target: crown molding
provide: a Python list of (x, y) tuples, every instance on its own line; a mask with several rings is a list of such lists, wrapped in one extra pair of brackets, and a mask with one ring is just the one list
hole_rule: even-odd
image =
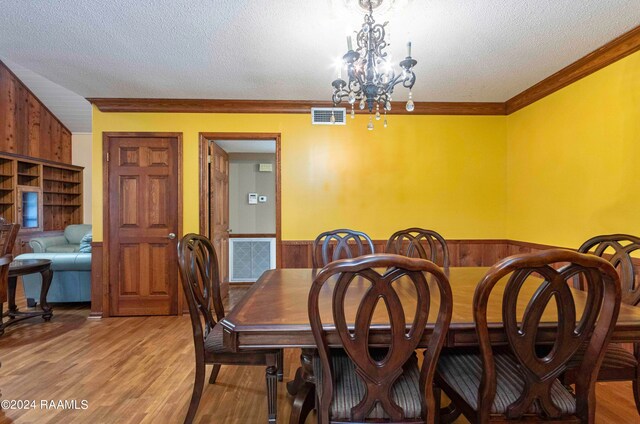
[(640, 25), (617, 38), (604, 45), (573, 63), (518, 94), (505, 102), (507, 114), (510, 114), (567, 86), (625, 57), (640, 50)]
[[(635, 52), (640, 50), (640, 26), (638, 26), (520, 93), (505, 102), (415, 102), (415, 110), (407, 113), (403, 102), (392, 102), (392, 109), (387, 114), (400, 115), (508, 115), (567, 86)], [(311, 107), (333, 107), (332, 102), (299, 100), (249, 100), (227, 99), (170, 99), (148, 98), (86, 98), (102, 112), (153, 112), (176, 113), (291, 113), (304, 114), (310, 112)]]
[[(332, 107), (334, 103), (325, 101), (287, 100), (249, 100), (227, 99), (166, 99), (144, 98), (86, 98), (102, 112), (153, 112), (186, 113), (284, 113), (303, 114), (310, 113), (311, 107)], [(504, 103), (464, 102), (415, 102), (415, 109), (411, 112), (406, 111), (404, 102), (392, 102), (392, 107), (388, 114), (437, 115), (505, 115)]]

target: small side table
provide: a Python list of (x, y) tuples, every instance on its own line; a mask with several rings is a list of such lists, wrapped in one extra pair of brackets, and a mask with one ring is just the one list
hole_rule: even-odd
[[(0, 302), (0, 335), (4, 334), (4, 329), (25, 319), (42, 316), (45, 321), (49, 321), (53, 314), (52, 309), (47, 302), (47, 296), (53, 275), (51, 268), (51, 261), (46, 259), (26, 259), (24, 260), (15, 260), (10, 264), (8, 274), (8, 311), (4, 313), (2, 304)], [(42, 284), (40, 294), (40, 311), (20, 312), (15, 303), (17, 277), (33, 273), (40, 273), (42, 276)], [(5, 322), (5, 317), (9, 318)]]

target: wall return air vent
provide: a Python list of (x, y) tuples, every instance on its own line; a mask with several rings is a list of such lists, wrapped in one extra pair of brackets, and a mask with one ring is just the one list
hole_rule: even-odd
[[(311, 108), (312, 124), (315, 125), (346, 125), (346, 108)], [(334, 118), (332, 123), (332, 113)]]

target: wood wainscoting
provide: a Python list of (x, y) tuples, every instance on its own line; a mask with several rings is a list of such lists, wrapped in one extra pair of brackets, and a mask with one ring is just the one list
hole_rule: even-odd
[[(535, 252), (555, 247), (554, 246), (502, 239), (466, 239), (464, 240), (446, 240), (449, 248), (451, 266), (490, 266), (503, 258), (514, 254)], [(312, 266), (312, 240), (302, 240), (300, 241), (282, 241), (282, 268), (307, 268)], [(383, 253), (387, 240), (373, 240), (375, 253)]]
[(103, 276), (106, 275), (103, 268), (107, 263), (104, 259), (104, 255), (103, 242), (91, 242), (92, 249), (91, 272), (91, 307), (90, 318), (97, 318), (106, 317), (109, 315), (103, 315), (103, 312), (107, 312), (103, 309), (104, 302), (108, 302), (108, 299), (103, 302), (103, 296), (108, 292), (103, 289), (103, 284), (109, 283), (104, 280)]
[[(556, 247), (555, 246), (503, 239), (467, 239), (465, 240), (447, 240), (450, 254), (451, 266), (490, 266), (506, 256), (522, 253), (529, 253)], [(106, 273), (104, 267), (108, 265), (103, 260), (104, 254), (102, 242), (93, 242), (92, 247), (91, 292), (91, 312), (90, 316), (95, 318), (108, 317), (108, 312), (103, 307), (109, 300), (107, 296), (108, 287), (103, 286), (109, 282), (103, 281), (103, 277)], [(281, 242), (281, 268), (308, 268), (312, 266), (311, 255), (313, 240), (302, 240), (296, 241), (286, 240)], [(377, 253), (383, 252), (386, 244), (386, 240), (374, 240), (374, 248)], [(182, 297), (182, 288), (178, 290)]]

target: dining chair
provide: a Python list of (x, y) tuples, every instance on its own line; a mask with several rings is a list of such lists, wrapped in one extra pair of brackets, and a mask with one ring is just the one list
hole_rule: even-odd
[(371, 238), (363, 232), (347, 229), (338, 229), (324, 232), (317, 236), (312, 245), (312, 262), (314, 268), (319, 268), (324, 266), (333, 261), (343, 258), (351, 258), (374, 253), (374, 247)]
[(448, 247), (444, 238), (436, 231), (414, 227), (395, 232), (389, 239), (386, 244), (385, 251), (388, 253), (398, 254), (410, 257), (417, 257), (429, 260), (447, 269), (450, 264)]
[(7, 222), (4, 218), (0, 218), (0, 257), (7, 255), (12, 253), (20, 226), (20, 224)]
[[(352, 259), (343, 259), (331, 263), (318, 272), (311, 287), (308, 300), (309, 320), (319, 354), (312, 360), (316, 382), (318, 422), (322, 424), (342, 422), (385, 422), (406, 423), (410, 422), (435, 423), (438, 406), (439, 393), (434, 394), (433, 379), (436, 364), (450, 323), (452, 310), (451, 291), (448, 279), (440, 267), (429, 261), (391, 254), (371, 254)], [(431, 306), (438, 309), (421, 368), (415, 353), (427, 326)], [(378, 349), (370, 345), (370, 338), (379, 331), (381, 317), (377, 312), (379, 303), (384, 303), (386, 313), (383, 323), (391, 323), (389, 340), (378, 342)], [(331, 307), (333, 322), (325, 322), (319, 303), (320, 293), (327, 290), (327, 286), (332, 287), (333, 293)], [(360, 300), (349, 296), (349, 290), (352, 285), (359, 286), (369, 283), (369, 287)], [(332, 338), (332, 343), (339, 343), (343, 348), (330, 348), (326, 326), (334, 326), (337, 336)], [(386, 269), (380, 274), (378, 268)]]
[[(544, 420), (549, 423), (569, 420), (592, 424), (595, 420), (595, 381), (619, 312), (621, 293), (619, 278), (613, 266), (602, 258), (562, 249), (551, 249), (541, 252), (507, 257), (494, 265), (476, 287), (473, 301), (474, 315), (479, 351), (452, 351), (442, 353), (437, 368), (436, 383), (472, 423), (513, 420)], [(493, 311), (491, 320), (487, 316), (489, 296), (496, 287), (500, 288), (495, 295), (502, 299), (501, 317), (506, 337), (506, 346), (493, 345), (489, 337), (489, 325), (494, 325), (500, 314)], [(574, 355), (585, 344), (588, 353), (581, 362), (575, 384), (575, 396), (558, 378)], [(583, 274), (589, 287), (582, 315), (576, 316), (576, 304), (568, 282), (577, 274)], [(541, 346), (541, 335), (553, 336), (555, 343), (550, 346)], [(557, 316), (544, 311), (554, 299)], [(558, 263), (567, 263), (558, 270), (552, 266)]]
[(214, 364), (209, 380), (209, 384), (214, 384), (222, 365), (261, 365), (266, 367), (268, 423), (276, 423), (277, 387), (276, 379), (282, 381), (282, 369), (277, 369), (282, 356), (282, 350), (266, 350), (239, 352), (234, 352), (224, 344), (223, 337), (224, 330), (218, 322), (224, 318), (225, 314), (220, 293), (220, 283), (217, 256), (214, 248), (209, 239), (203, 236), (191, 233), (184, 236), (178, 244), (178, 258), (185, 295), (189, 309), (195, 348), (195, 382), (189, 407), (184, 423), (192, 423), (203, 391), (206, 364)]
[[(640, 250), (640, 238), (630, 235), (620, 234), (594, 236), (582, 244), (578, 251), (584, 253), (591, 253), (609, 260), (619, 273), (622, 295), (622, 302), (637, 307), (640, 303), (640, 286), (634, 262), (640, 259), (631, 257), (633, 253)], [(633, 392), (637, 410), (640, 415), (640, 343), (634, 343), (632, 352), (626, 350), (621, 344), (611, 343), (607, 347), (597, 381), (632, 381)], [(578, 366), (585, 352), (582, 348), (569, 364), (569, 370), (563, 376), (563, 383), (572, 384), (577, 379)], [(582, 279), (575, 279), (575, 288), (585, 289)]]

